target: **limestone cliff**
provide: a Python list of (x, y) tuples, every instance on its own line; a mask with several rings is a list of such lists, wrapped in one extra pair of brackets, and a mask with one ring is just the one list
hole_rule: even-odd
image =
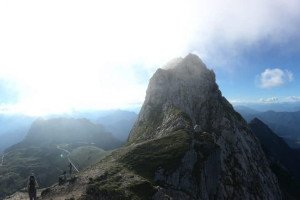
[[(162, 168), (156, 171), (154, 180), (161, 184), (160, 193), (164, 193), (176, 199), (281, 199), (280, 190), (276, 179), (270, 170), (261, 147), (257, 139), (252, 133), (247, 124), (222, 95), (215, 81), (215, 75), (212, 70), (208, 70), (201, 60), (196, 55), (190, 54), (183, 59), (178, 59), (163, 69), (158, 69), (151, 79), (147, 91), (146, 98), (138, 118), (128, 138), (128, 144), (137, 144), (153, 139), (157, 139), (172, 135), (174, 131), (185, 130), (190, 139), (189, 147), (177, 168), (171, 172)], [(175, 114), (181, 112), (181, 117)]]

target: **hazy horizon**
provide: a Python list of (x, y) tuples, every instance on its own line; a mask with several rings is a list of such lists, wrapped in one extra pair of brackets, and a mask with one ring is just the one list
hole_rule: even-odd
[(69, 113), (73, 111), (118, 109), (131, 110), (140, 107), (144, 100), (148, 81), (155, 71), (173, 58), (185, 56), (189, 53), (197, 54), (209, 68), (215, 70), (217, 82), (223, 95), (232, 103), (259, 103), (300, 102), (300, 72), (299, 68), (300, 60), (299, 54), (300, 50), (300, 2), (296, 0), (282, 1), (255, 0), (250, 2), (206, 0), (172, 1), (119, 1), (101, 2), (92, 0), (87, 2), (75, 1), (28, 1), (12, 0), (0, 2), (0, 113), (18, 113), (37, 116), (53, 114)]

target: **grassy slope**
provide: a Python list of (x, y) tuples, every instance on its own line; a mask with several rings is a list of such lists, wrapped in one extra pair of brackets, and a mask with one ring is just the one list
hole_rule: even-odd
[[(153, 139), (137, 144), (129, 143), (124, 147), (117, 151), (112, 153), (112, 155), (103, 160), (99, 165), (106, 172), (95, 179), (91, 179), (86, 192), (87, 194), (82, 199), (88, 200), (93, 199), (149, 199), (158, 190), (153, 180), (155, 172), (156, 171), (161, 168), (169, 172), (171, 172), (179, 166), (183, 157), (190, 147), (190, 142), (189, 129), (185, 128), (167, 134), (167, 135), (158, 139)], [(151, 124), (155, 124), (158, 122), (155, 121), (141, 124), (134, 130), (138, 132), (136, 139), (140, 141), (140, 135), (144, 135), (143, 131), (147, 130), (148, 133), (150, 129), (145, 129)], [(181, 112), (176, 109), (169, 110), (174, 117), (180, 117), (190, 124), (189, 118)]]
[[(37, 178), (40, 187), (46, 187), (56, 182), (58, 176), (61, 172), (61, 170), (67, 170), (68, 164), (66, 153), (56, 148), (56, 146), (49, 146), (47, 147), (34, 147), (18, 149), (7, 153), (4, 160), (4, 167), (0, 167), (0, 199), (7, 195), (12, 193), (22, 188), (26, 187), (27, 178), (33, 171)], [(71, 151), (71, 159), (74, 158), (74, 162), (78, 165), (79, 169), (82, 169), (101, 160), (103, 158), (110, 153), (99, 148), (92, 146), (82, 146), (76, 148)], [(59, 156), (63, 153), (63, 157)]]
[(148, 199), (154, 194), (157, 189), (153, 180), (154, 174), (157, 169), (162, 168), (171, 171), (177, 167), (180, 163), (182, 158), (189, 147), (189, 139), (188, 132), (184, 130), (180, 130), (172, 133), (169, 135), (159, 139), (155, 139), (133, 147), (129, 146), (123, 148), (115, 152), (109, 157), (101, 162), (102, 167), (105, 169), (105, 173), (94, 180), (91, 180), (87, 190), (87, 195), (82, 199), (97, 199), (101, 198), (118, 199)]
[(71, 151), (71, 153), (70, 158), (79, 169), (83, 169), (89, 166), (98, 162), (111, 153), (110, 151), (106, 151), (100, 148), (93, 146), (81, 146)]
[(188, 133), (184, 130), (178, 130), (165, 137), (159, 139), (151, 140), (144, 144), (138, 146), (132, 150), (118, 161), (122, 163), (128, 168), (134, 170), (138, 174), (151, 180), (154, 176), (154, 172), (160, 167), (168, 171), (177, 168), (179, 164), (181, 159), (188, 150), (189, 146), (189, 138)]

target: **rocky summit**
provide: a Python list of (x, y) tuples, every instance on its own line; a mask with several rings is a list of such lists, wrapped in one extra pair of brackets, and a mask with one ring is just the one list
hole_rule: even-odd
[(42, 192), (41, 199), (71, 199), (171, 199), (175, 200), (184, 199), (196, 200), (201, 199), (282, 199), (281, 193), (277, 179), (271, 171), (259, 141), (253, 134), (242, 117), (236, 113), (231, 105), (222, 95), (215, 80), (215, 75), (213, 71), (208, 69), (198, 56), (190, 54), (184, 58), (179, 58), (172, 61), (164, 67), (157, 70), (151, 79), (147, 91), (146, 98), (139, 115), (131, 131), (126, 145), (113, 153), (99, 163), (80, 173), (76, 179), (64, 186), (55, 185)]
[(177, 59), (162, 69), (158, 69), (151, 79), (147, 91), (146, 98), (138, 118), (128, 138), (128, 144), (137, 144), (150, 140), (171, 137), (180, 131), (189, 138), (188, 147), (176, 169), (169, 171), (162, 168), (155, 171), (154, 181), (161, 185), (160, 192), (168, 195), (175, 199), (280, 199), (281, 195), (276, 178), (271, 172), (259, 142), (240, 115), (236, 113), (228, 101), (222, 95), (215, 80), (215, 75), (213, 71), (208, 69), (198, 56), (190, 54), (183, 59)]

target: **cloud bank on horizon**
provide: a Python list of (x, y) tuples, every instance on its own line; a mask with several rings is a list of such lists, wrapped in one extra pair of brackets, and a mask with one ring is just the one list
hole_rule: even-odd
[[(30, 1), (13, 0), (0, 2), (0, 94), (8, 97), (0, 100), (0, 112), (19, 112), (35, 115), (66, 112), (76, 109), (99, 109), (130, 108), (139, 105), (143, 102), (148, 80), (155, 70), (173, 57), (184, 56), (190, 52), (198, 54), (204, 61), (221, 70), (230, 72), (235, 68), (225, 64), (232, 60), (238, 60), (244, 50), (266, 40), (271, 44), (282, 45), (289, 43), (292, 38), (298, 37), (300, 24), (300, 2), (296, 0), (255, 0), (248, 2), (233, 0), (224, 1), (218, 0), (189, 0), (143, 1), (139, 0), (119, 1), (79, 1), (75, 0), (57, 1)], [(293, 79), (292, 75), (293, 71), (278, 68), (274, 66), (263, 66), (262, 73), (259, 80), (261, 88), (270, 88), (281, 85)]]

